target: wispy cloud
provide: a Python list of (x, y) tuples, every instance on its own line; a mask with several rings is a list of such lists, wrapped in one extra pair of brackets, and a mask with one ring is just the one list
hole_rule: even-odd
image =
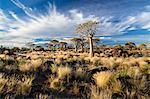
[[(130, 18), (134, 21), (134, 25), (133, 23), (134, 27), (136, 27), (139, 29), (145, 29), (150, 30), (150, 17), (149, 19), (150, 15), (150, 12), (146, 11), (144, 11), (140, 13), (136, 16), (130, 16)], [(136, 29), (137, 28), (135, 28), (135, 29)]]
[(99, 32), (98, 36), (99, 35), (107, 35), (105, 36), (110, 35), (114, 35), (123, 34), (125, 31), (126, 30), (129, 28), (130, 28), (131, 25), (135, 23), (135, 20), (131, 19), (133, 18), (128, 17), (125, 19), (121, 20), (118, 22), (114, 22), (114, 21), (113, 17), (107, 17), (109, 18), (105, 17), (103, 17), (99, 20), (101, 21)]
[[(11, 0), (11, 1), (24, 11), (29, 17), (28, 16), (27, 20), (24, 20), (18, 17), (14, 12), (10, 11), (9, 12), (11, 19), (9, 20), (13, 21), (7, 24), (8, 26), (6, 30), (7, 30), (7, 34), (6, 32), (4, 37), (3, 35), (3, 43), (7, 38), (7, 41), (9, 37), (9, 41), (12, 41), (8, 43), (10, 44), (15, 42), (19, 42), (18, 46), (19, 45), (21, 41), (25, 43), (34, 39), (39, 38), (44, 38), (61, 37), (77, 35), (73, 33), (74, 31), (74, 27), (78, 24), (82, 22), (84, 22), (88, 20), (98, 20), (98, 17), (92, 16), (83, 17), (83, 13), (79, 12), (77, 11), (79, 10), (71, 10), (69, 11), (70, 15), (68, 16), (63, 15), (65, 14), (60, 14), (60, 13), (56, 11), (56, 7), (53, 5), (49, 5), (49, 10), (48, 8), (47, 14), (42, 14), (38, 13), (38, 17), (33, 14), (35, 12), (29, 13), (29, 10), (32, 11), (31, 8), (28, 8), (26, 7), (21, 3), (17, 0)], [(4, 13), (2, 14), (5, 16), (6, 16)]]
[(137, 27), (143, 29), (150, 29), (150, 22), (149, 15), (150, 17), (150, 12), (143, 12), (139, 14), (136, 16), (130, 16), (121, 20), (114, 20), (113, 16), (107, 17), (97, 17), (93, 15), (86, 16), (80, 11), (76, 9), (69, 10), (69, 15), (62, 14), (57, 11), (55, 5), (53, 5), (49, 3), (49, 6), (47, 10), (47, 13), (35, 13), (33, 9), (25, 6), (18, 0), (11, 0), (16, 6), (20, 8), (25, 12), (28, 17), (25, 20), (17, 16), (18, 15), (14, 12), (10, 11), (9, 12), (10, 17), (8, 18), (6, 14), (1, 9), (0, 12), (0, 30), (6, 30), (4, 31), (0, 31), (0, 41), (1, 44), (4, 44), (9, 43), (6, 45), (9, 45), (22, 46), (28, 42), (30, 42), (37, 38), (48, 38), (59, 37), (76, 36), (78, 35), (74, 33), (75, 27), (76, 26), (80, 23), (82, 23), (88, 20), (97, 20), (101, 22), (100, 27), (98, 33), (96, 34), (100, 36), (107, 35), (116, 35), (125, 33), (126, 30), (133, 30), (137, 28)]
[(36, 13), (33, 13), (33, 9), (25, 6), (26, 5), (24, 5), (18, 0), (11, 0), (16, 6), (20, 8), (30, 17), (36, 19), (37, 18), (34, 14)]
[(145, 5), (145, 9), (148, 11), (150, 11), (150, 5), (147, 5), (146, 7)]
[(9, 11), (9, 14), (18, 22), (22, 24), (25, 24), (25, 22), (16, 15), (18, 14), (13, 13), (15, 12)]
[(6, 27), (5, 22), (7, 22), (8, 18), (7, 17), (4, 13), (3, 10), (0, 9), (0, 30), (4, 30)]
[(4, 22), (7, 18), (4, 14), (3, 12), (4, 11), (0, 9), (0, 22)]

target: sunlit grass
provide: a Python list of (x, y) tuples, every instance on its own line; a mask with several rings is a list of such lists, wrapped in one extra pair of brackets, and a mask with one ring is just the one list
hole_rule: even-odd
[(110, 72), (100, 72), (95, 74), (94, 73), (93, 77), (96, 83), (99, 87), (106, 87), (109, 82), (110, 78), (112, 75), (112, 73)]

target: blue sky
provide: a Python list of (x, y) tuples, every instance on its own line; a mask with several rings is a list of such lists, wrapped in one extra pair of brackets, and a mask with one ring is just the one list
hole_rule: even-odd
[[(126, 42), (131, 41), (138, 43), (136, 44), (143, 43), (150, 43), (150, 0), (0, 0), (0, 42), (2, 45), (13, 46), (24, 46), (28, 42), (33, 42), (38, 40), (36, 39), (44, 39), (55, 39), (68, 40), (68, 36), (69, 37), (79, 36), (74, 31), (76, 26), (81, 23), (85, 22), (89, 20), (96, 20), (100, 21), (99, 31), (97, 32), (96, 36), (109, 36), (109, 39), (111, 41), (118, 43)], [(108, 39), (107, 37), (101, 37), (104, 41)]]

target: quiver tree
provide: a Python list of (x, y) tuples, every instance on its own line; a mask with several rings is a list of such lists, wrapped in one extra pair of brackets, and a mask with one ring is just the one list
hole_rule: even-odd
[(20, 48), (18, 47), (13, 47), (11, 50), (14, 52), (19, 52), (20, 50)]
[(90, 49), (90, 57), (93, 57), (94, 56), (93, 45), (93, 38), (95, 34), (97, 31), (97, 27), (99, 23), (100, 22), (94, 21), (88, 21), (82, 24), (79, 24), (76, 29), (76, 32), (82, 36), (83, 37), (87, 37), (89, 41)]
[(125, 48), (129, 50), (133, 50), (131, 49), (136, 48), (136, 44), (132, 42), (128, 42), (125, 44)]
[(146, 44), (140, 44), (139, 47), (140, 50), (146, 49), (147, 48)]
[(29, 49), (33, 50), (35, 48), (35, 44), (32, 42), (30, 42), (26, 44), (29, 48)]
[(2, 46), (0, 46), (0, 54), (2, 54), (5, 49), (6, 51), (6, 48)]
[(59, 42), (59, 43), (61, 47), (61, 49), (66, 49), (67, 43), (65, 42)]
[(44, 46), (45, 46), (47, 50), (52, 48), (53, 46), (53, 44), (49, 43), (45, 43)]
[(75, 50), (76, 53), (78, 49), (80, 44), (81, 40), (80, 38), (72, 38), (71, 40), (74, 46)]
[(49, 43), (45, 43), (44, 45), (47, 49), (49, 47)]
[[(93, 46), (97, 46), (100, 40), (99, 38), (93, 38)], [(89, 40), (87, 42), (89, 45)]]
[(51, 43), (53, 46), (55, 50), (56, 46), (60, 45), (59, 44), (59, 41), (57, 40), (52, 40)]
[(35, 51), (44, 51), (44, 48), (41, 46), (36, 46), (35, 49)]
[(83, 38), (82, 37), (80, 42), (81, 50), (83, 53), (84, 49), (84, 48), (86, 40)]

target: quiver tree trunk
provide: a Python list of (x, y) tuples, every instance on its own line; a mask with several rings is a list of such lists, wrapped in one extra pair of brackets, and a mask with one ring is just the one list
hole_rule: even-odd
[(64, 45), (64, 50), (66, 50), (66, 45)]
[(81, 51), (84, 52), (84, 44), (81, 44)]
[(93, 41), (92, 37), (89, 37), (90, 50), (90, 57), (93, 57), (94, 56), (93, 45)]
[(77, 52), (77, 45), (75, 45), (75, 52)]
[(84, 49), (82, 45), (81, 48), (81, 52), (84, 52)]
[(62, 51), (64, 49), (64, 45), (62, 43), (61, 48)]

